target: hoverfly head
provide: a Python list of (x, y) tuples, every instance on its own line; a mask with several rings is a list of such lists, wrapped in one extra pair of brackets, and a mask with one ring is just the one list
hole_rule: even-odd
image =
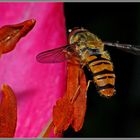
[(71, 44), (77, 43), (84, 39), (85, 37), (85, 36), (81, 34), (85, 34), (83, 33), (88, 31), (82, 27), (81, 28), (77, 27), (75, 27), (73, 28), (68, 30), (69, 34), (68, 35), (68, 43)]

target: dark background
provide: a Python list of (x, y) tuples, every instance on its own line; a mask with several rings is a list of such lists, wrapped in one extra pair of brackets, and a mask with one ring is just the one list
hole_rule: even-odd
[[(82, 130), (76, 133), (70, 128), (65, 132), (64, 136), (67, 137), (140, 137), (140, 56), (137, 56), (109, 47), (108, 50), (111, 56), (112, 60), (114, 64), (116, 77), (116, 88), (117, 92), (115, 96), (110, 99), (107, 99), (99, 96), (93, 84), (90, 85), (87, 95), (87, 110), (84, 124)], [(86, 28), (95, 34), (100, 38), (105, 41), (109, 41), (111, 42), (118, 41), (121, 43), (140, 44), (140, 3), (79, 3), (66, 3), (64, 4), (67, 29), (75, 27), (82, 27)]]

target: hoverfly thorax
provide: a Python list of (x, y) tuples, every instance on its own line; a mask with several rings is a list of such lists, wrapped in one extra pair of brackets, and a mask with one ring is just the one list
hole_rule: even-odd
[(92, 55), (97, 55), (101, 53), (104, 49), (104, 45), (100, 39), (95, 35), (92, 32), (91, 34), (88, 30), (81, 28), (77, 28), (79, 29), (75, 29), (70, 32), (68, 39), (68, 43), (71, 44), (75, 44), (75, 51), (76, 51), (78, 55), (81, 60), (82, 61), (86, 63), (88, 57)]

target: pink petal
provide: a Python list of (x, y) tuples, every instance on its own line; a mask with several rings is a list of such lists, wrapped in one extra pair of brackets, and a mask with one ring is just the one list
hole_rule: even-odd
[(54, 48), (62, 46), (66, 44), (66, 36), (65, 21), (63, 9), (63, 3), (39, 2), (7, 2), (0, 2), (0, 26), (18, 23), (28, 19), (36, 19), (36, 24), (32, 31), (19, 41), (16, 48), (11, 52), (7, 54), (3, 55), (0, 61), (1, 68), (0, 69), (0, 86), (2, 83), (6, 83), (10, 85), (15, 93), (17, 98), (18, 110), (18, 119), (16, 132), (15, 137), (37, 137), (40, 133), (42, 129), (46, 126), (49, 120), (52, 116), (52, 110), (53, 106), (58, 98), (64, 94), (66, 77), (66, 67), (65, 63), (51, 64), (41, 64), (36, 61), (36, 55), (41, 52), (45, 50)]

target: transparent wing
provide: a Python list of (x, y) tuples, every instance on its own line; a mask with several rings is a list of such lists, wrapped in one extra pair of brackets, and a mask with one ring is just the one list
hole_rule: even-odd
[(65, 61), (71, 58), (73, 54), (74, 55), (76, 56), (76, 53), (74, 45), (68, 45), (66, 46), (62, 46), (64, 47), (57, 48), (50, 50), (45, 51), (40, 53), (36, 56), (37, 61), (41, 63), (57, 63)]
[(117, 42), (115, 43), (108, 42), (104, 42), (103, 41), (104, 45), (108, 46), (112, 46), (119, 49), (129, 53), (131, 53), (135, 55), (140, 55), (140, 46), (136, 45), (126, 44), (121, 44)]

